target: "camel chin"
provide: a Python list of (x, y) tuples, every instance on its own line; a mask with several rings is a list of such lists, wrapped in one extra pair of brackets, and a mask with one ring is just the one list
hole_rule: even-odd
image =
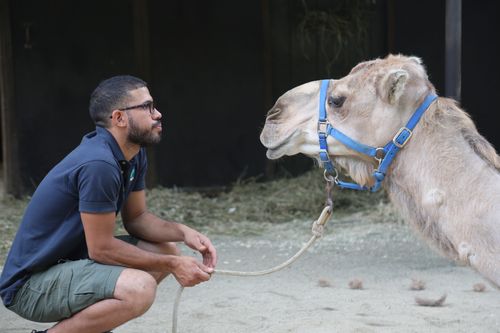
[(279, 151), (281, 150), (268, 149), (266, 152), (266, 157), (271, 160), (275, 160), (280, 158), (286, 155), (282, 152)]
[(302, 154), (313, 159), (317, 159), (319, 153), (317, 145), (309, 144), (303, 144), (297, 147), (292, 146), (288, 147), (282, 146), (276, 149), (267, 148), (266, 155), (267, 159), (275, 160), (280, 158), (284, 156), (293, 156), (298, 154)]

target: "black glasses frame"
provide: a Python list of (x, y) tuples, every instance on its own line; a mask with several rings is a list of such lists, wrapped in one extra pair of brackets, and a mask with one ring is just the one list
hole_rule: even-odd
[(149, 101), (139, 105), (136, 105), (124, 108), (120, 108), (117, 110), (124, 111), (135, 109), (139, 109), (148, 110), (151, 116), (153, 116), (155, 112), (156, 109), (154, 105), (154, 101)]

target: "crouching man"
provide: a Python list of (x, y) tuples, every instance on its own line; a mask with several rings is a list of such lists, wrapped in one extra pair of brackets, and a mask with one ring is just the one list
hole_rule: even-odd
[[(84, 136), (81, 144), (51, 170), (36, 189), (28, 206), (4, 266), (0, 280), (0, 294), (6, 307), (24, 318), (39, 322), (58, 322), (44, 333), (99, 333), (106, 332), (145, 313), (153, 303), (158, 283), (171, 273), (182, 286), (191, 286), (209, 280), (217, 261), (216, 250), (207, 237), (185, 225), (160, 219), (147, 211), (145, 196), (145, 177), (147, 166), (145, 146), (160, 142), (162, 129), (161, 114), (156, 108), (145, 82), (132, 76), (116, 76), (100, 83), (91, 96), (89, 111), (97, 130)], [(193, 257), (181, 255), (173, 242), (182, 242), (202, 255), (202, 263)], [(130, 235), (114, 238), (115, 222), (119, 212), (122, 216), (123, 224)]]

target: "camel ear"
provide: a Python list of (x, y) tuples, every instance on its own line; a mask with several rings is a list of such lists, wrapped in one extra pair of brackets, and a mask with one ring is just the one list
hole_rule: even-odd
[(423, 62), (421, 58), (415, 56), (411, 56), (410, 58), (409, 56), (409, 60), (414, 61), (416, 64), (421, 65), (423, 64)]
[(390, 71), (385, 80), (384, 87), (387, 94), (388, 100), (390, 104), (395, 104), (399, 99), (403, 93), (405, 88), (408, 77), (408, 72), (401, 69)]

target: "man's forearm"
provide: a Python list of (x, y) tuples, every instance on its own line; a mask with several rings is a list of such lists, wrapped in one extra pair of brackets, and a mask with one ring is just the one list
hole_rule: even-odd
[(124, 221), (124, 225), (126, 229), (132, 236), (148, 241), (157, 243), (164, 242), (179, 242), (184, 240), (184, 232), (187, 227), (181, 224), (174, 222), (166, 221), (148, 212), (146, 212), (129, 221)]
[(97, 250), (91, 251), (89, 249), (89, 255), (91, 259), (103, 264), (123, 266), (148, 271), (153, 271), (172, 272), (177, 264), (178, 262), (178, 257), (174, 255), (167, 255), (154, 253), (144, 250), (118, 239), (114, 238), (105, 247), (101, 247)]

